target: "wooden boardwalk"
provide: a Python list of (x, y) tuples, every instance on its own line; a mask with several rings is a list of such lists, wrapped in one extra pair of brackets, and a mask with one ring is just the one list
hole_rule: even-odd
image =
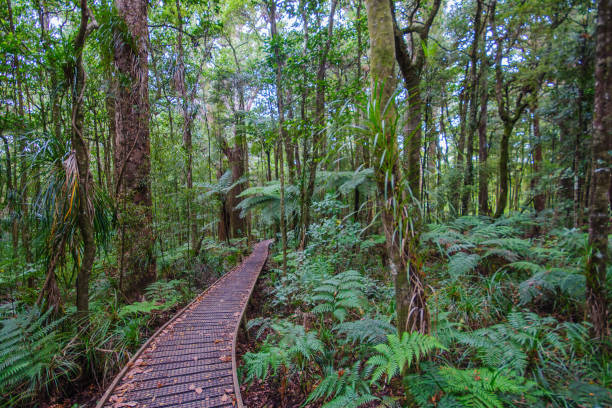
[(131, 407), (136, 408), (179, 407), (184, 408), (243, 407), (236, 373), (235, 346), (238, 327), (256, 281), (266, 261), (271, 240), (256, 244), (251, 255), (238, 267), (221, 278), (163, 326), (147, 341), (118, 375), (98, 403), (96, 408), (108, 407), (117, 408)]

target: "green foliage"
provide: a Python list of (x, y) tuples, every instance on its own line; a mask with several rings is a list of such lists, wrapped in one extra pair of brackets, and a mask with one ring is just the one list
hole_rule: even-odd
[(314, 313), (323, 314), (329, 313), (342, 323), (351, 309), (358, 309), (364, 306), (364, 280), (359, 272), (350, 270), (336, 275), (333, 277), (325, 280), (318, 286), (314, 290), (312, 301), (318, 304), (312, 310)]
[(144, 314), (148, 314), (155, 310), (160, 310), (164, 306), (152, 301), (143, 301), (141, 302), (135, 302), (131, 304), (122, 307), (119, 312), (119, 317), (123, 318), (132, 315)]
[(166, 309), (170, 308), (180, 303), (185, 303), (188, 299), (189, 292), (184, 291), (188, 284), (183, 280), (175, 279), (168, 281), (160, 280), (149, 285), (145, 290), (145, 297), (151, 301), (159, 304), (159, 303), (163, 304), (163, 308)]
[[(269, 225), (279, 221), (280, 207), (280, 182), (276, 181), (272, 181), (263, 186), (255, 186), (245, 189), (238, 197), (243, 199), (235, 207), (241, 210), (241, 216), (244, 217), (250, 212), (256, 210), (260, 210), (260, 218), (262, 222)], [(285, 185), (285, 214), (288, 219), (293, 219), (299, 216), (300, 207), (299, 198), (299, 187), (291, 185)]]
[(431, 402), (436, 400), (436, 396), (444, 395), (437, 406), (450, 407), (499, 408), (512, 407), (516, 406), (513, 400), (532, 394), (535, 384), (517, 376), (508, 373), (487, 368), (459, 369), (447, 366), (436, 368), (428, 366), (424, 375), (410, 375), (407, 380), (412, 393), (421, 407), (429, 407), (434, 406)]
[(334, 330), (346, 337), (346, 341), (354, 344), (357, 343), (362, 343), (374, 345), (385, 342), (387, 338), (386, 336), (395, 333), (395, 327), (388, 322), (383, 320), (368, 318), (366, 317), (356, 321), (340, 323), (334, 327)]
[(456, 337), (459, 342), (475, 348), (479, 359), (487, 366), (502, 369), (508, 368), (520, 375), (524, 375), (528, 366), (534, 367), (548, 361), (553, 353), (566, 353), (568, 345), (562, 342), (564, 329), (569, 326), (565, 324), (560, 324), (552, 317), (541, 317), (533, 313), (514, 312), (508, 315), (508, 322), (466, 333), (458, 333)]
[(323, 343), (318, 339), (317, 334), (311, 331), (307, 332), (303, 326), (293, 324), (287, 321), (278, 321), (270, 326), (274, 333), (268, 337), (256, 353), (249, 352), (244, 355), (245, 367), (245, 381), (250, 382), (257, 378), (264, 380), (268, 375), (275, 376), (282, 366), (287, 372), (292, 373), (296, 370), (303, 370), (307, 363), (324, 350)]
[(367, 365), (375, 368), (372, 375), (371, 383), (376, 383), (385, 374), (387, 383), (395, 376), (404, 374), (404, 368), (408, 368), (417, 363), (428, 354), (437, 349), (442, 351), (446, 348), (434, 337), (416, 332), (409, 333), (404, 331), (401, 338), (394, 334), (387, 335), (387, 343), (379, 344), (373, 347), (378, 353), (373, 356), (367, 361)]
[(49, 391), (58, 386), (61, 380), (70, 378), (79, 372), (79, 367), (67, 352), (71, 345), (63, 336), (60, 330), (62, 319), (51, 321), (51, 310), (41, 314), (37, 309), (20, 311), (13, 317), (1, 321), (2, 327), (0, 331), (0, 394), (11, 396), (0, 404), (7, 407), (14, 406), (36, 396), (36, 393), (45, 390)]
[(331, 400), (322, 406), (329, 407), (359, 407), (367, 403), (379, 399), (371, 395), (367, 378), (370, 374), (368, 369), (362, 370), (360, 361), (356, 361), (352, 366), (337, 370), (329, 369), (327, 374), (310, 394), (304, 404), (308, 404), (320, 400)]

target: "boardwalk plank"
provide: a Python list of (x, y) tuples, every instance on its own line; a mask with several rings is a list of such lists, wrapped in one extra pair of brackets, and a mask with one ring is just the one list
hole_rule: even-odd
[(98, 403), (97, 408), (115, 408), (129, 405), (135, 408), (191, 407), (206, 408), (241, 406), (239, 386), (237, 380), (235, 362), (235, 335), (248, 299), (268, 256), (268, 247), (272, 241), (263, 241), (255, 246), (251, 255), (238, 267), (216, 282), (187, 307), (180, 312), (165, 326), (158, 330), (121, 372)]

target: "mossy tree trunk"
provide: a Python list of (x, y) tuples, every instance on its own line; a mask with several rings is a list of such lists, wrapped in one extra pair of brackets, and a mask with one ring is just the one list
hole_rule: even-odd
[(97, 28), (97, 24), (87, 5), (87, 0), (80, 0), (80, 26), (74, 42), (75, 56), (74, 68), (66, 70), (73, 75), (69, 80), (71, 81), (72, 122), (71, 141), (78, 172), (78, 210), (77, 221), (83, 244), (83, 252), (81, 262), (76, 281), (76, 304), (77, 310), (81, 315), (86, 315), (88, 311), (89, 291), (89, 280), (96, 252), (96, 247), (94, 233), (93, 180), (90, 171), (90, 160), (88, 144), (84, 134), (84, 122), (83, 101), (86, 82), (86, 76), (83, 64), (83, 50), (87, 38), (92, 31)]
[(117, 207), (118, 211), (118, 261), (120, 277), (120, 289), (128, 301), (134, 301), (140, 297), (144, 288), (156, 279), (156, 262), (153, 251), (154, 241), (152, 225), (152, 205), (150, 171), (149, 108), (148, 85), (148, 2), (144, 0), (115, 0), (116, 9), (124, 25), (118, 26), (116, 36), (118, 40), (114, 42), (114, 63), (118, 74), (115, 110), (116, 137), (114, 154)]
[(610, 321), (608, 313), (608, 306), (606, 276), (606, 270), (609, 262), (608, 243), (608, 235), (610, 231), (610, 198), (612, 151), (612, 0), (600, 0), (598, 6), (598, 13), (596, 35), (595, 94), (592, 144), (591, 148), (592, 160), (592, 184), (589, 209), (589, 245), (591, 250), (586, 269), (586, 289), (587, 309), (594, 333), (598, 338), (603, 339), (610, 335)]

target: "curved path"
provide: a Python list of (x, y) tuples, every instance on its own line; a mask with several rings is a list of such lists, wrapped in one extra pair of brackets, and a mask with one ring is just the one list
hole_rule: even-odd
[(138, 408), (179, 407), (184, 408), (243, 407), (236, 373), (235, 346), (238, 327), (256, 281), (268, 257), (268, 248), (272, 240), (256, 243), (251, 255), (238, 267), (222, 277), (151, 336), (114, 380), (109, 388), (97, 404), (96, 408), (108, 407), (117, 408), (131, 407)]

